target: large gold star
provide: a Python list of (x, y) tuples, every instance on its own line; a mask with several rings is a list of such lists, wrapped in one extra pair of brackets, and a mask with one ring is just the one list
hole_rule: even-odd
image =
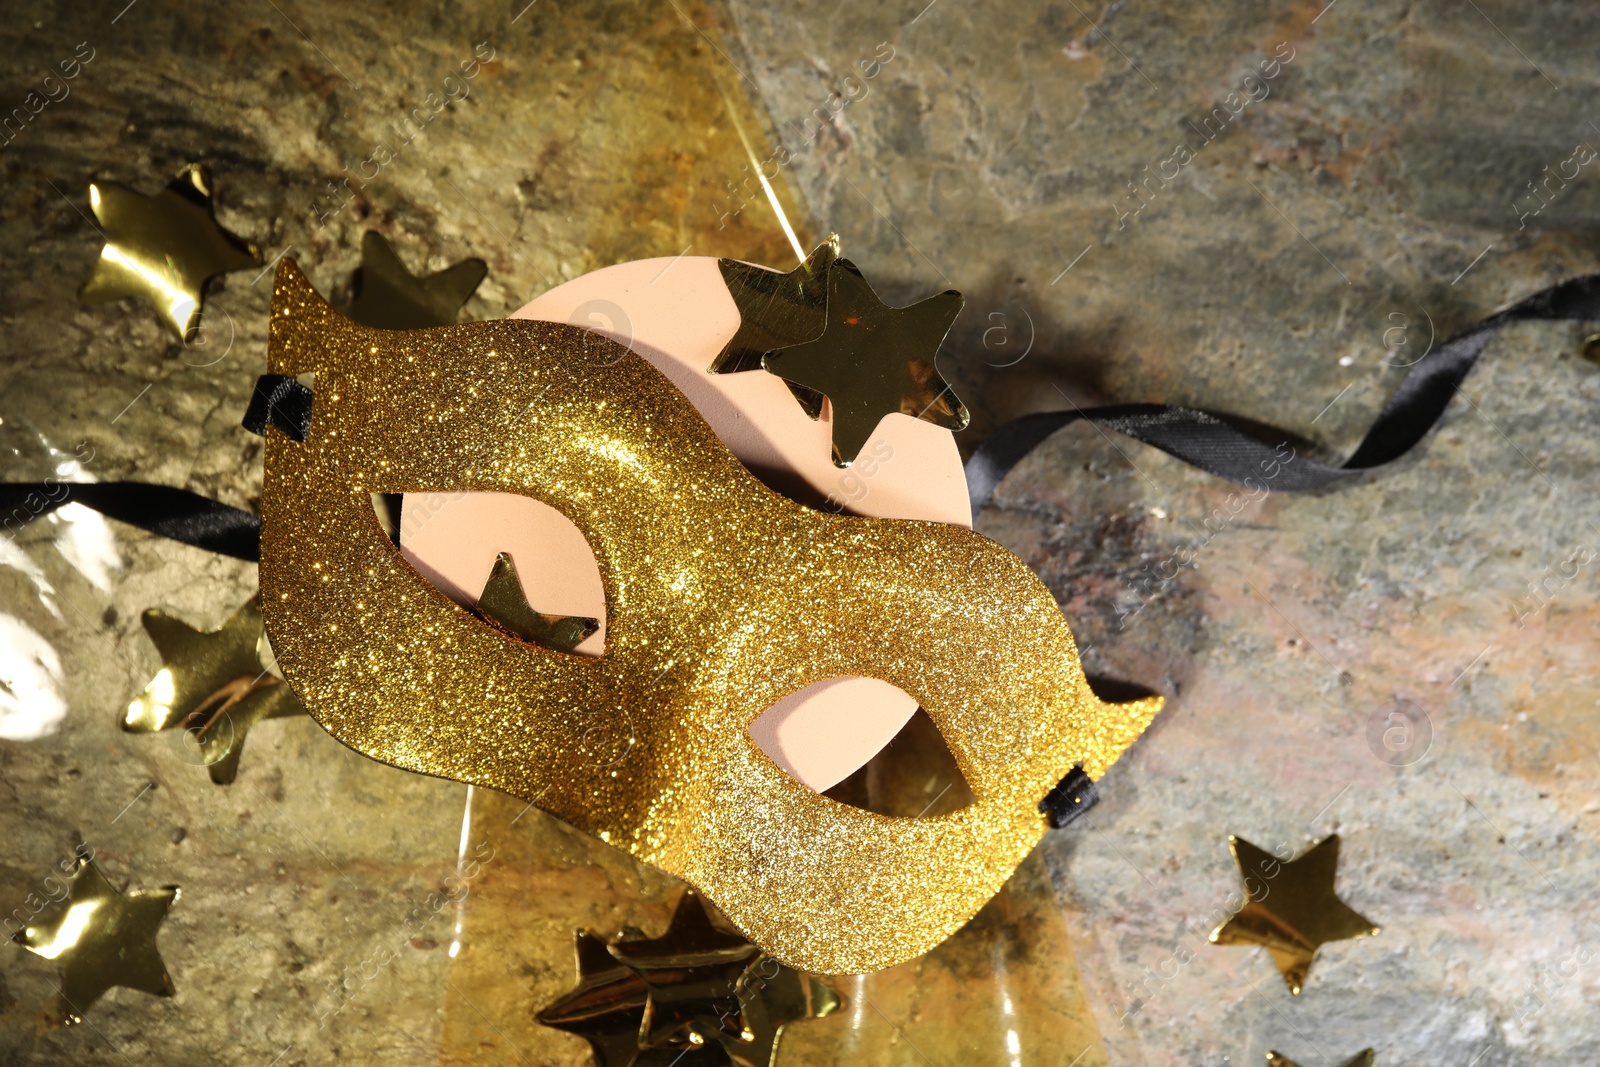
[[(1339, 1067), (1374, 1067), (1375, 1061), (1375, 1051), (1369, 1048), (1360, 1052)], [(1266, 1062), (1274, 1067), (1299, 1067), (1299, 1065), (1276, 1051), (1267, 1051)]]
[[(762, 358), (769, 352), (819, 338), (825, 329), (829, 272), (839, 257), (839, 239), (836, 233), (817, 246), (797, 268), (785, 273), (727, 258), (719, 259), (719, 268), (740, 315), (739, 329), (708, 368), (711, 373), (729, 373), (762, 370)], [(793, 382), (785, 382), (811, 419), (820, 417), (823, 394)]]
[(851, 464), (884, 415), (898, 412), (958, 431), (968, 424), (969, 414), (936, 369), (935, 356), (964, 302), (959, 293), (948, 291), (901, 309), (882, 304), (854, 264), (842, 259), (830, 269), (825, 327), (821, 337), (766, 354), (761, 365), (784, 379), (827, 395), (832, 404), (834, 461), (842, 467)]
[(1318, 946), (1329, 942), (1378, 934), (1380, 928), (1346, 905), (1334, 892), (1340, 839), (1334, 833), (1294, 861), (1282, 861), (1244, 839), (1229, 835), (1229, 843), (1249, 898), (1240, 911), (1210, 934), (1210, 941), (1217, 944), (1246, 944), (1263, 946), (1269, 952), (1293, 995), (1300, 995)]
[(742, 937), (717, 927), (699, 896), (687, 892), (680, 899), (665, 934), (657, 939), (622, 940), (611, 947), (611, 954), (643, 980), (650, 994), (640, 1030), (640, 1043), (647, 1047), (682, 1047), (727, 1038), (738, 1040), (745, 1035), (744, 1014), (734, 995), (740, 978), (760, 953), (754, 945)]
[(587, 931), (577, 934), (578, 987), (537, 1015), (542, 1024), (577, 1034), (590, 1043), (598, 1067), (709, 1067), (728, 1063), (737, 1067), (772, 1067), (782, 1030), (788, 1023), (828, 1015), (842, 1006), (839, 996), (817, 978), (778, 964), (743, 938), (719, 927), (698, 895), (687, 891), (678, 903), (666, 933), (656, 940), (637, 937), (616, 940), (609, 946)]
[(345, 314), (356, 322), (376, 328), (402, 330), (454, 325), (458, 320), (460, 311), (487, 274), (487, 265), (482, 259), (468, 258), (433, 274), (413, 275), (401, 261), (386, 238), (375, 230), (364, 234), (362, 246), (362, 264), (356, 273), (356, 296)]
[(827, 274), (839, 256), (839, 238), (833, 234), (816, 247), (798, 267), (786, 273), (728, 258), (719, 259), (719, 269), (741, 316), (739, 329), (710, 365), (710, 373), (728, 373), (759, 370), (766, 353), (820, 337), (826, 324)]
[(156, 947), (156, 933), (180, 891), (177, 886), (123, 893), (114, 889), (91, 859), (84, 857), (78, 861), (65, 911), (52, 921), (28, 925), (12, 939), (33, 953), (58, 962), (61, 973), (61, 994), (68, 1024), (81, 1022), (88, 1008), (112, 986), (123, 986), (167, 998), (176, 992)]
[(134, 295), (149, 301), (179, 337), (188, 342), (198, 332), (205, 284), (216, 275), (260, 264), (257, 248), (221, 228), (215, 220), (211, 179), (207, 168), (191, 163), (165, 189), (151, 198), (116, 183), (90, 183), (89, 201), (106, 242), (93, 270), (78, 294), (84, 304), (97, 304)]
[(251, 727), (261, 720), (306, 714), (290, 687), (263, 667), (259, 653), (264, 631), (258, 603), (254, 598), (235, 611), (217, 631), (205, 632), (159, 610), (147, 610), (141, 619), (164, 664), (139, 697), (129, 703), (122, 717), (122, 728), (127, 732), (148, 733), (183, 727), (195, 738), (214, 783), (229, 785), (235, 778), (245, 738)]
[(646, 1007), (648, 991), (642, 980), (611, 956), (604, 941), (587, 931), (579, 931), (576, 936), (578, 983), (575, 989), (539, 1013), (536, 1018), (543, 1025), (577, 1034), (590, 1043), (597, 1067), (624, 1067), (634, 1063), (639, 1047), (640, 1024)]

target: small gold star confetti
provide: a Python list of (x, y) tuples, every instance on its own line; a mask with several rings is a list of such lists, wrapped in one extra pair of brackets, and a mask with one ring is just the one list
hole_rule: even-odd
[(1263, 946), (1269, 952), (1293, 995), (1300, 995), (1318, 946), (1329, 942), (1378, 934), (1380, 928), (1347, 906), (1334, 892), (1340, 839), (1334, 833), (1294, 861), (1282, 861), (1242, 838), (1229, 836), (1229, 845), (1250, 897), (1240, 911), (1210, 934), (1211, 943), (1227, 945), (1244, 944)]
[(598, 620), (593, 618), (549, 615), (537, 612), (527, 603), (512, 557), (504, 551), (498, 555), (491, 573), (478, 599), (477, 611), (493, 624), (522, 640), (569, 654), (598, 629)]
[(1591, 362), (1600, 364), (1600, 333), (1595, 333), (1586, 337), (1583, 343), (1582, 352), (1583, 357)]
[(364, 325), (385, 329), (415, 329), (451, 325), (458, 321), (460, 311), (487, 274), (487, 265), (482, 259), (469, 258), (429, 275), (413, 275), (401, 261), (386, 238), (376, 231), (368, 231), (362, 240), (362, 266), (356, 272), (356, 295), (346, 314), (353, 320)]
[(31, 952), (59, 963), (61, 975), (60, 993), (68, 1024), (81, 1022), (89, 1007), (113, 986), (124, 986), (157, 996), (170, 997), (176, 992), (155, 945), (157, 931), (180, 891), (177, 886), (123, 893), (114, 888), (91, 859), (80, 857), (64, 912), (52, 921), (28, 925), (12, 939)]
[(826, 395), (832, 403), (834, 461), (842, 467), (851, 464), (885, 414), (900, 413), (957, 431), (966, 427), (970, 415), (937, 370), (934, 358), (963, 304), (960, 294), (950, 290), (904, 308), (889, 308), (876, 295), (855, 266), (842, 259), (830, 269), (825, 329), (820, 337), (766, 354), (761, 365), (778, 376)]
[(213, 782), (227, 785), (234, 780), (245, 738), (251, 727), (264, 719), (306, 714), (290, 688), (261, 664), (260, 651), (264, 630), (257, 600), (253, 599), (236, 610), (218, 631), (204, 632), (159, 610), (147, 610), (141, 619), (164, 664), (139, 697), (128, 705), (121, 720), (124, 731), (146, 734), (178, 727), (189, 731), (199, 745)]
[(782, 1031), (788, 1023), (829, 1015), (843, 1005), (840, 997), (817, 978), (779, 964), (742, 937), (718, 927), (700, 896), (688, 891), (681, 897), (665, 934), (659, 938), (627, 937), (608, 944), (585, 930), (577, 934), (578, 986), (538, 1015), (541, 1024), (577, 1034), (590, 1043), (597, 1067), (701, 1067), (730, 1063), (736, 1067), (772, 1067)]
[(163, 320), (186, 342), (198, 333), (204, 287), (216, 275), (260, 265), (256, 248), (221, 228), (215, 220), (211, 179), (207, 168), (191, 163), (160, 193), (149, 197), (116, 183), (90, 183), (90, 204), (106, 242), (92, 272), (78, 294), (83, 303), (93, 305), (132, 296), (142, 297), (154, 306)]
[[(1375, 1061), (1375, 1051), (1369, 1048), (1358, 1053), (1353, 1057), (1339, 1067), (1374, 1067)], [(1275, 1051), (1267, 1051), (1266, 1056), (1266, 1062), (1274, 1067), (1300, 1067), (1300, 1065), (1289, 1059), (1282, 1054)]]

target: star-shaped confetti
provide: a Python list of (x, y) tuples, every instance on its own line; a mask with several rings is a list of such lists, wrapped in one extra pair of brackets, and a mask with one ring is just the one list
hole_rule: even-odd
[(593, 618), (549, 615), (537, 612), (528, 605), (511, 555), (502, 552), (497, 557), (490, 575), (477, 601), (477, 612), (493, 624), (522, 640), (569, 654), (598, 629), (598, 620)]
[(666, 933), (660, 938), (627, 937), (608, 944), (584, 930), (577, 935), (578, 987), (537, 1015), (542, 1024), (577, 1034), (590, 1043), (597, 1067), (705, 1067), (729, 1063), (735, 1067), (772, 1067), (782, 1030), (788, 1023), (829, 1015), (843, 1004), (837, 993), (816, 978), (777, 963), (743, 938), (716, 925), (703, 901), (690, 891), (680, 899)]
[(61, 974), (60, 994), (68, 1024), (81, 1022), (91, 1005), (113, 986), (123, 986), (158, 996), (173, 997), (175, 988), (156, 947), (156, 933), (180, 892), (177, 886), (123, 893), (114, 888), (91, 859), (80, 857), (64, 912), (51, 921), (32, 924), (15, 934), (13, 940), (29, 951), (58, 963)]
[(124, 731), (150, 733), (176, 728), (188, 730), (198, 744), (213, 782), (227, 785), (235, 779), (245, 738), (252, 726), (265, 719), (306, 714), (289, 686), (262, 666), (260, 651), (264, 630), (258, 603), (254, 598), (235, 611), (217, 631), (205, 632), (159, 610), (146, 610), (142, 622), (164, 664), (139, 697), (128, 704), (121, 721)]
[(948, 291), (903, 308), (892, 308), (881, 302), (856, 267), (847, 260), (839, 260), (830, 271), (824, 332), (818, 338), (768, 353), (761, 365), (778, 376), (826, 395), (831, 402), (834, 461), (842, 467), (852, 463), (885, 414), (900, 413), (955, 430), (965, 429), (970, 415), (937, 370), (935, 356), (964, 303), (959, 293)]
[[(718, 260), (721, 274), (740, 314), (740, 327), (709, 367), (711, 374), (762, 370), (762, 359), (768, 352), (820, 338), (825, 326), (829, 274), (839, 256), (839, 238), (832, 234), (795, 269), (785, 273), (726, 258)], [(785, 382), (812, 419), (820, 417), (823, 394), (792, 382)]]
[(1294, 861), (1283, 861), (1240, 837), (1230, 836), (1229, 844), (1249, 898), (1240, 911), (1210, 934), (1212, 943), (1260, 945), (1268, 950), (1293, 995), (1301, 994), (1317, 949), (1325, 943), (1377, 934), (1380, 929), (1340, 900), (1335, 893), (1339, 846), (1338, 834), (1331, 835)]
[[(1369, 1048), (1358, 1053), (1353, 1057), (1343, 1063), (1339, 1067), (1374, 1067), (1375, 1061), (1375, 1051)], [(1299, 1067), (1301, 1066), (1277, 1051), (1267, 1051), (1266, 1056), (1266, 1062), (1274, 1067)]]
[(257, 248), (221, 228), (215, 220), (211, 176), (205, 167), (191, 163), (160, 193), (149, 197), (116, 183), (90, 183), (89, 202), (106, 242), (92, 272), (80, 290), (80, 301), (92, 305), (132, 296), (144, 298), (156, 308), (163, 320), (186, 342), (194, 339), (199, 329), (204, 287), (216, 275), (260, 265)]
[(356, 295), (345, 314), (354, 321), (370, 327), (401, 330), (435, 327), (455, 324), (463, 307), (487, 274), (487, 265), (482, 259), (469, 258), (429, 275), (413, 275), (404, 265), (386, 238), (376, 231), (367, 231), (362, 242), (362, 264), (355, 274)]

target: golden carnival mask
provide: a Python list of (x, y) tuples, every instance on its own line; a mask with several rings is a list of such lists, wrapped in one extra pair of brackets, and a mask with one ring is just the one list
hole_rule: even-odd
[[(264, 618), (281, 671), (309, 712), (346, 746), (397, 767), (506, 791), (686, 881), (709, 897), (756, 945), (789, 966), (820, 973), (870, 972), (923, 954), (961, 926), (993, 895), (1048, 828), (1039, 801), (1078, 766), (1097, 779), (1148, 725), (1161, 699), (1106, 705), (1087, 688), (1069, 629), (1050, 593), (1018, 557), (955, 525), (821, 513), (777, 495), (744, 469), (670, 380), (621, 344), (575, 326), (513, 319), (398, 332), (360, 327), (332, 311), (288, 258), (278, 268), (270, 332), (270, 370), (280, 375), (316, 374), (309, 436), (302, 442), (269, 430), (262, 506), (261, 579)], [(607, 625), (604, 653), (589, 659), (518, 640), (453, 602), (410, 567), (375, 517), (371, 494), (471, 491), (523, 494), (560, 510), (588, 539), (605, 585)], [(780, 699), (820, 680), (857, 675), (881, 679), (911, 694), (937, 726), (976, 799), (940, 817), (892, 818), (834, 801), (795, 781), (754, 744), (748, 724)], [(593, 760), (596, 733), (613, 735), (615, 760)]]

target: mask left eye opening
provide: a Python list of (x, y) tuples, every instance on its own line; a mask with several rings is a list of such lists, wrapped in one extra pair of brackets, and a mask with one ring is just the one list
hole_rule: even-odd
[[(528, 498), (507, 493), (372, 493), (371, 500), (376, 522), (419, 578), (479, 618), (485, 625), (514, 640), (567, 654), (593, 658), (604, 654), (605, 592), (597, 561), (578, 527), (554, 509)], [(530, 588), (543, 607), (566, 608), (554, 611), (540, 610), (529, 603)], [(538, 587), (525, 586), (524, 577), (538, 578)]]

